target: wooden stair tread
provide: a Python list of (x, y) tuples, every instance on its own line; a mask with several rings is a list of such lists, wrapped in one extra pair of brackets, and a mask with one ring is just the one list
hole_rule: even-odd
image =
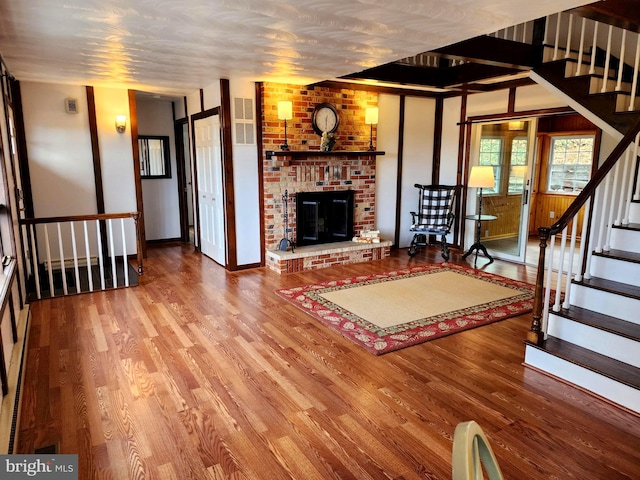
[(566, 341), (550, 336), (539, 346), (533, 343), (525, 341), (527, 345), (541, 350), (562, 359), (629, 386), (636, 389), (640, 389), (640, 369), (631, 365), (597, 353)]
[(579, 281), (572, 281), (574, 284), (597, 289), (603, 291), (619, 294), (628, 297), (638, 299), (640, 300), (640, 287), (610, 280), (597, 277), (592, 277), (592, 278)]
[(638, 223), (630, 223), (626, 225), (613, 225), (613, 228), (622, 229), (627, 230), (640, 231), (640, 224)]
[(640, 325), (611, 316), (577, 306), (572, 305), (567, 309), (562, 309), (558, 312), (551, 312), (555, 315), (563, 317), (582, 324), (587, 325), (617, 335), (636, 341), (640, 342)]
[(640, 263), (640, 253), (621, 250), (615, 249), (611, 249), (608, 251), (598, 252), (594, 252), (593, 255), (595, 256), (614, 259), (624, 261), (636, 263)]

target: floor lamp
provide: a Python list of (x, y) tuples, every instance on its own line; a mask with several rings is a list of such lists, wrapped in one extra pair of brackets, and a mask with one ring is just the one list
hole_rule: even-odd
[(471, 253), (475, 250), (475, 258), (474, 267), (476, 266), (479, 249), (490, 261), (489, 263), (493, 262), (493, 258), (488, 253), (485, 246), (480, 241), (481, 236), (482, 214), (483, 188), (495, 188), (495, 180), (493, 166), (478, 166), (472, 166), (467, 186), (470, 188), (479, 188), (479, 195), (478, 214), (466, 217), (476, 221), (476, 229), (475, 242), (467, 252), (463, 256), (463, 260)]

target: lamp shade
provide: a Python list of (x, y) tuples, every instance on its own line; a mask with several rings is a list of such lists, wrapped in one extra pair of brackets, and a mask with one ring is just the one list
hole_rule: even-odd
[(377, 124), (378, 122), (378, 108), (376, 107), (368, 107), (365, 111), (365, 124)]
[(470, 174), (468, 183), (468, 187), (485, 188), (493, 188), (495, 185), (495, 180), (493, 168), (492, 166), (472, 166)]
[(292, 101), (278, 101), (278, 119), (283, 120), (289, 120), (293, 118), (292, 113)]

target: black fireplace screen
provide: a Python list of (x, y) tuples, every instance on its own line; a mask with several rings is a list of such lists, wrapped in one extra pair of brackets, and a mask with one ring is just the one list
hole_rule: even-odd
[(354, 233), (353, 221), (354, 215), (354, 190), (344, 191), (316, 192), (296, 192), (296, 225), (297, 237), (296, 242), (298, 246), (326, 243), (350, 240)]

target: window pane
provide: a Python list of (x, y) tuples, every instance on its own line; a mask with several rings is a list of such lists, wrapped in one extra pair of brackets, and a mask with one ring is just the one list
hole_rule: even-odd
[(549, 172), (547, 190), (551, 192), (576, 193), (582, 190), (589, 180), (591, 173), (591, 167), (593, 159), (594, 138), (593, 134), (588, 136), (556, 137), (552, 138), (551, 150), (549, 162)]

